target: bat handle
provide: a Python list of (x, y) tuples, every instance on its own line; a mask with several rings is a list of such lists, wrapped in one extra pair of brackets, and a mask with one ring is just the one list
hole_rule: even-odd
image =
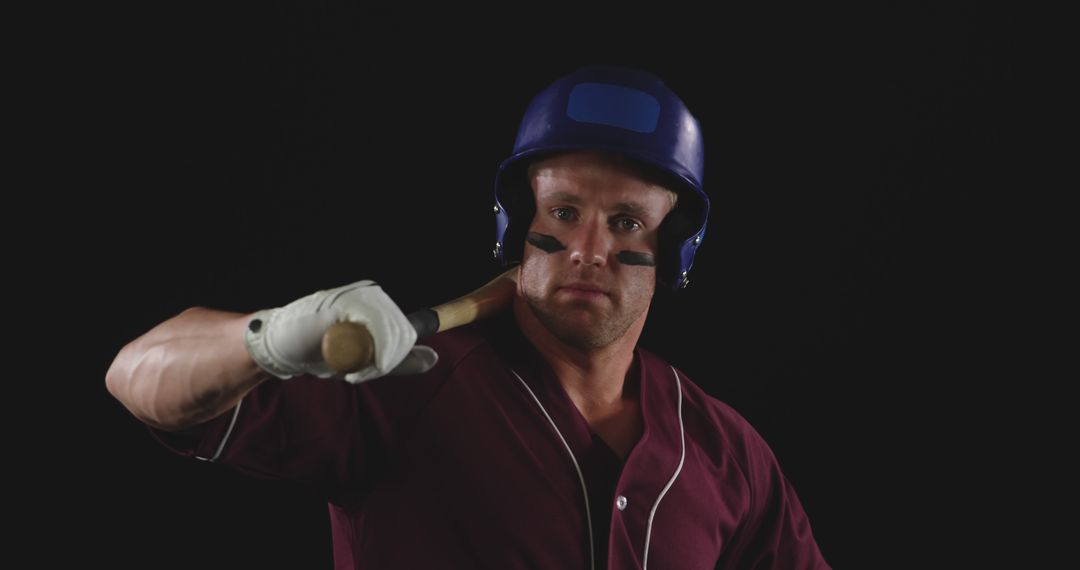
[(321, 351), (324, 359), (331, 368), (340, 373), (346, 374), (363, 369), (371, 365), (374, 360), (374, 340), (368, 328), (362, 324), (349, 321), (343, 321), (331, 325), (323, 335)]
[[(517, 267), (508, 270), (479, 289), (462, 297), (430, 309), (422, 309), (406, 315), (408, 320), (417, 333), (418, 339), (490, 316), (508, 304), (515, 293)], [(329, 366), (339, 373), (346, 374), (367, 368), (374, 362), (375, 351), (373, 338), (369, 330), (360, 323), (346, 321), (332, 324), (324, 334), (322, 342), (322, 356)]]
[[(366, 326), (358, 322), (344, 321), (331, 325), (324, 334), (322, 342), (322, 353), (325, 361), (336, 371), (343, 374), (359, 371), (371, 365), (374, 360), (374, 339)], [(417, 332), (417, 338), (423, 338), (439, 331), (439, 316), (433, 309), (422, 309), (409, 314), (407, 318), (412, 326)]]

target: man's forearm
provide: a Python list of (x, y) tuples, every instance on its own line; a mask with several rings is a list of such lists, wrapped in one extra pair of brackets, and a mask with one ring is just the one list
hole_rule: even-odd
[(110, 393), (140, 420), (155, 427), (171, 431), (183, 431), (208, 421), (232, 408), (244, 395), (263, 381), (272, 377), (253, 362), (244, 346), (244, 333), (249, 315), (195, 307), (169, 319), (130, 343), (121, 350), (107, 372), (106, 383)]

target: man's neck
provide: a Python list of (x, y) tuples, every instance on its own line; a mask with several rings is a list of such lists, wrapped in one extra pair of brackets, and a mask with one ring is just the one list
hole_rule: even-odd
[(644, 313), (621, 338), (607, 346), (598, 348), (581, 348), (569, 345), (553, 335), (537, 318), (520, 296), (514, 298), (513, 308), (515, 317), (522, 332), (549, 364), (564, 389), (584, 416), (589, 419), (594, 413), (601, 414), (630, 400), (637, 401), (638, 387), (634, 385), (627, 385), (626, 380), (633, 361), (633, 351), (640, 336), (645, 317)]

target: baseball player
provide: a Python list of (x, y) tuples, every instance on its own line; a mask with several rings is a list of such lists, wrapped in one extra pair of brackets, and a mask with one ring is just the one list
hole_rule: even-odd
[[(108, 390), (172, 450), (256, 476), (309, 481), (324, 492), (329, 504), (336, 568), (665, 569), (756, 568), (827, 569), (799, 500), (766, 443), (737, 412), (703, 392), (682, 371), (637, 345), (656, 287), (684, 288), (706, 228), (709, 200), (703, 189), (703, 143), (699, 125), (680, 99), (655, 76), (635, 69), (591, 66), (559, 79), (534, 98), (525, 112), (512, 155), (500, 165), (495, 181), (496, 258), (512, 268), (516, 284), (507, 307), (490, 317), (418, 340), (416, 327), (376, 283), (365, 281), (317, 292), (283, 306), (246, 315), (194, 307), (166, 321), (121, 349), (107, 375)], [(321, 342), (330, 327), (346, 321), (364, 324), (374, 341), (373, 363), (343, 375), (325, 358)]]

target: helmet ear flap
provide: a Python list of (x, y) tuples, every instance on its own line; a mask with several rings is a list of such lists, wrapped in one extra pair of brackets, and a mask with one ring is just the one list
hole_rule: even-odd
[(505, 236), (505, 255), (506, 263), (520, 262), (522, 259), (526, 235), (535, 215), (535, 201), (527, 172), (529, 161), (522, 161), (511, 166), (504, 174), (505, 181), (499, 195), (499, 199), (510, 219)]
[(687, 240), (692, 239), (703, 226), (707, 205), (697, 192), (675, 176), (643, 161), (636, 160), (641, 176), (653, 184), (676, 194), (678, 198), (675, 206), (663, 220), (658, 230), (657, 283), (674, 291), (682, 280), (682, 271), (690, 269), (684, 266), (683, 250)]
[(665, 288), (673, 289), (675, 284), (670, 281), (670, 277), (678, 275), (681, 265), (680, 254), (681, 246), (700, 227), (700, 216), (695, 216), (692, 209), (683, 204), (680, 197), (680, 203), (663, 220), (658, 230), (658, 248), (659, 254), (657, 262), (657, 282)]

